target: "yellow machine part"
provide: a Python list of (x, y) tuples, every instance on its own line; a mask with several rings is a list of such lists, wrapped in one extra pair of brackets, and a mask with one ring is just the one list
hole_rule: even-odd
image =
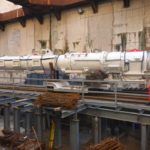
[(55, 133), (55, 124), (53, 120), (52, 122), (50, 131), (50, 135), (49, 146), (49, 150), (53, 150), (54, 143)]

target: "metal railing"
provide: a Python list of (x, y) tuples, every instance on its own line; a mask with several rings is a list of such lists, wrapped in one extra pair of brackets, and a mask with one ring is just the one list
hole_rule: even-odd
[[(149, 103), (148, 98), (149, 100), (150, 96), (148, 93), (147, 88), (147, 83), (142, 81), (116, 81), (96, 80), (75, 79), (71, 80), (67, 79), (61, 79), (33, 78), (11, 78), (11, 79), (7, 77), (0, 77), (0, 89), (7, 89), (12, 90), (15, 95), (16, 86), (17, 88), (22, 87), (29, 89), (27, 88), (33, 88), (33, 92), (35, 87), (36, 91), (38, 90), (36, 89), (44, 89), (48, 91), (53, 90), (59, 92), (59, 91), (64, 92), (73, 92), (80, 93), (81, 95), (81, 102), (86, 102), (84, 101), (94, 97), (94, 100), (106, 101), (110, 101), (114, 102), (117, 107), (119, 101), (120, 102), (126, 102), (124, 101), (131, 103), (132, 101), (135, 103), (142, 103), (143, 100), (143, 104), (148, 103)], [(53, 87), (55, 88), (53, 89), (49, 89), (49, 84), (51, 83), (69, 83), (68, 86)], [(126, 85), (131, 85), (131, 87), (137, 87), (135, 86), (139, 84), (143, 84), (142, 85), (143, 90), (140, 88), (135, 89), (129, 88), (123, 91), (120, 88), (120, 84), (122, 87)], [(104, 89), (100, 87), (105, 87), (105, 91)], [(107, 90), (107, 86), (109, 87)]]

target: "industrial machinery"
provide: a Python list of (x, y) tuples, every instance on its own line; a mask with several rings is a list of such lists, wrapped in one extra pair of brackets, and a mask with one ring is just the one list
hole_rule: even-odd
[[(107, 52), (103, 51), (98, 53), (67, 53), (63, 55), (55, 55), (51, 53), (47, 53), (43, 55), (16, 56), (6, 56), (0, 57), (0, 70), (5, 70), (5, 72), (9, 72), (11, 69), (11, 72), (18, 70), (17, 72), (26, 70), (31, 71), (37, 71), (60, 70), (66, 74), (70, 74), (69, 75), (71, 79), (92, 79), (97, 79), (106, 81), (128, 81), (128, 83), (124, 84), (118, 84), (119, 88), (138, 88), (146, 86), (149, 84), (150, 76), (150, 51), (123, 52)], [(137, 84), (131, 85), (130, 81), (137, 81)], [(61, 84), (57, 82), (56, 84), (54, 82), (50, 84), (53, 86), (57, 84)]]

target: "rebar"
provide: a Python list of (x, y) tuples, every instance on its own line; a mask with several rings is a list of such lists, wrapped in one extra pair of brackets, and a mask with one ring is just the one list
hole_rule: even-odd
[(106, 139), (99, 144), (92, 146), (91, 146), (86, 150), (125, 150), (123, 145), (117, 140), (113, 138), (110, 138)]
[(72, 109), (76, 107), (78, 102), (79, 99), (80, 101), (80, 95), (75, 93), (60, 93), (50, 92), (48, 93), (49, 92), (45, 93), (39, 96), (35, 102), (35, 105), (42, 106), (60, 107), (66, 109)]

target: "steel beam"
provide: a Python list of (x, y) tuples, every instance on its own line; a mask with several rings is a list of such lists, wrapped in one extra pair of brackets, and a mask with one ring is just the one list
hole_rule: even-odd
[(54, 149), (61, 150), (62, 148), (62, 137), (61, 124), (61, 118), (59, 117), (58, 116), (55, 120), (55, 144)]
[(43, 133), (46, 129), (46, 120), (47, 122), (46, 117), (46, 113), (43, 113), (42, 116), (42, 121)]
[(14, 114), (13, 112), (14, 117), (14, 121), (13, 119), (14, 125), (14, 131), (19, 132), (20, 132), (20, 110), (17, 106), (15, 109), (14, 107)]
[(99, 131), (98, 133), (99, 124), (98, 117), (94, 117), (93, 120), (93, 132), (94, 144), (98, 144), (99, 142)]
[(102, 118), (99, 117), (98, 120), (98, 142), (101, 142), (102, 138)]
[(70, 121), (70, 142), (71, 150), (79, 150), (79, 120), (76, 118)]
[(8, 105), (7, 104), (4, 108), (4, 129), (9, 130), (10, 130), (10, 106)]
[(31, 115), (32, 115), (30, 111), (26, 112), (25, 113), (25, 132), (27, 136), (30, 136), (31, 134)]
[(141, 150), (147, 150), (147, 126), (143, 124), (141, 126)]
[(37, 127), (37, 135), (39, 140), (41, 141), (42, 139), (42, 109), (41, 108), (37, 108), (36, 112), (35, 115), (36, 113)]
[(110, 119), (118, 120), (122, 121), (126, 121), (136, 123), (150, 125), (150, 115), (146, 114), (142, 114), (137, 112), (136, 114), (136, 112), (124, 111), (114, 110), (110, 108), (111, 109), (107, 108), (108, 109), (104, 108), (98, 108), (92, 107), (94, 108), (90, 107), (92, 108), (88, 108), (80, 113), (85, 114), (87, 115), (100, 117)]

